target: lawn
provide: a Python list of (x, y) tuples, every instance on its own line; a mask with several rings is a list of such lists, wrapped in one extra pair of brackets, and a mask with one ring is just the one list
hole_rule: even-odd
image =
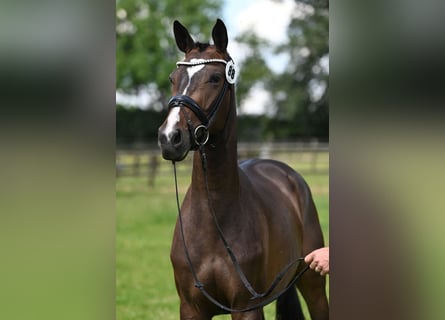
[[(169, 258), (170, 245), (177, 214), (175, 199), (173, 173), (169, 174), (164, 173), (157, 177), (155, 187), (149, 187), (146, 177), (121, 177), (116, 180), (116, 213), (117, 217), (116, 240), (116, 314), (117, 320), (160, 319), (166, 320), (179, 318), (179, 300), (177, 296), (173, 278), (173, 272)], [(329, 180), (328, 175), (303, 175), (311, 188), (318, 210), (326, 244), (329, 238), (329, 223), (328, 206)], [(190, 172), (186, 164), (179, 164), (179, 185), (182, 198), (190, 181)], [(265, 308), (266, 319), (274, 319), (274, 308), (273, 303)], [(164, 166), (172, 166), (164, 160), (162, 172), (170, 170)], [(230, 319), (230, 316), (220, 316), (215, 319)], [(298, 164), (288, 163), (296, 169)], [(301, 299), (304, 310), (307, 313), (303, 300)]]

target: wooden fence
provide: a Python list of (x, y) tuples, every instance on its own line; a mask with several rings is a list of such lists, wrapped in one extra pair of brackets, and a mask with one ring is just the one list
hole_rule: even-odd
[[(285, 162), (296, 170), (303, 174), (312, 174), (327, 175), (329, 170), (329, 157), (328, 144), (315, 142), (305, 143), (297, 142), (275, 143), (238, 143), (238, 155), (240, 160), (251, 158), (269, 158)], [(132, 148), (118, 148), (116, 152), (116, 177), (131, 176), (143, 176), (148, 177), (149, 181), (154, 181), (156, 176), (161, 175), (171, 174), (171, 167), (170, 162), (162, 159), (159, 148), (155, 145), (151, 145)], [(183, 171), (191, 172), (191, 166), (193, 157), (190, 153), (177, 169)]]

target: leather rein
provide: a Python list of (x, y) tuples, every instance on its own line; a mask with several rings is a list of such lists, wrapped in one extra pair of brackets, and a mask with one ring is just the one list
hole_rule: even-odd
[[(234, 309), (222, 304), (213, 297), (207, 292), (203, 283), (199, 281), (191, 260), (185, 240), (182, 216), (180, 207), (176, 167), (176, 162), (172, 160), (174, 171), (176, 199), (181, 238), (183, 245), (185, 254), (189, 268), (194, 279), (194, 284), (202, 293), (207, 299), (220, 308), (231, 313), (238, 312), (247, 312), (264, 306), (275, 300), (295, 284), (299, 279), (309, 268), (309, 265), (297, 274), (285, 289), (274, 295), (270, 296), (272, 292), (292, 266), (301, 261), (304, 261), (304, 257), (300, 257), (294, 260), (284, 267), (280, 273), (275, 278), (268, 290), (262, 293), (256, 292), (245, 275), (232, 249), (226, 239), (218, 222), (212, 203), (209, 190), (207, 170), (207, 159), (204, 146), (208, 141), (209, 137), (209, 133), (208, 129), (215, 117), (224, 96), (230, 84), (227, 77), (227, 67), (226, 70), (226, 79), (222, 89), (211, 106), (208, 115), (204, 113), (199, 105), (191, 98), (185, 95), (178, 95), (171, 98), (168, 105), (169, 109), (183, 106), (189, 108), (198, 118), (202, 123), (194, 128), (190, 119), (186, 116), (189, 130), (193, 138), (192, 149), (198, 149), (200, 153), (202, 166), (205, 180), (205, 185), (208, 203), (217, 232), (226, 249), (237, 272), (246, 289), (251, 293), (251, 301), (262, 298), (268, 298), (259, 303), (247, 308), (239, 309)], [(184, 62), (178, 62), (177, 65), (186, 65), (190, 66), (216, 62), (229, 64), (224, 60), (214, 59), (202, 60), (198, 63)]]

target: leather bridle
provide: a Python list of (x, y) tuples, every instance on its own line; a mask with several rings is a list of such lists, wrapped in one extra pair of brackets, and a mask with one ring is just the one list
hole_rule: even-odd
[(228, 76), (227, 66), (233, 66), (233, 60), (226, 61), (221, 59), (207, 59), (209, 60), (200, 59), (194, 62), (181, 61), (176, 63), (178, 67), (182, 65), (189, 66), (193, 66), (212, 63), (222, 63), (226, 65), (226, 75), (223, 87), (211, 105), (207, 114), (203, 110), (197, 102), (189, 96), (181, 94), (173, 96), (168, 103), (168, 109), (170, 110), (176, 107), (186, 107), (194, 113), (201, 123), (195, 127), (191, 119), (186, 116), (187, 124), (191, 139), (191, 149), (195, 150), (207, 143), (209, 139), (209, 129), (215, 119), (216, 115), (228, 88), (234, 83), (234, 71)]

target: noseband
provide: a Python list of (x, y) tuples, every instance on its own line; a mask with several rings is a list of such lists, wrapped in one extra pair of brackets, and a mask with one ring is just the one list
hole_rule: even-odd
[(182, 65), (187, 66), (193, 66), (214, 63), (222, 63), (226, 65), (226, 76), (224, 82), (223, 88), (210, 106), (208, 114), (206, 115), (200, 105), (195, 100), (188, 96), (180, 94), (172, 97), (168, 103), (168, 109), (170, 110), (175, 107), (181, 107), (183, 106), (191, 110), (197, 117), (201, 123), (194, 128), (192, 121), (186, 116), (188, 128), (192, 141), (192, 149), (195, 150), (201, 146), (205, 145), (209, 139), (209, 131), (208, 129), (213, 122), (224, 97), (228, 87), (235, 82), (235, 71), (234, 62), (231, 60), (227, 61), (220, 59), (207, 59), (209, 60), (200, 59), (192, 62), (181, 61), (176, 63), (177, 67)]

